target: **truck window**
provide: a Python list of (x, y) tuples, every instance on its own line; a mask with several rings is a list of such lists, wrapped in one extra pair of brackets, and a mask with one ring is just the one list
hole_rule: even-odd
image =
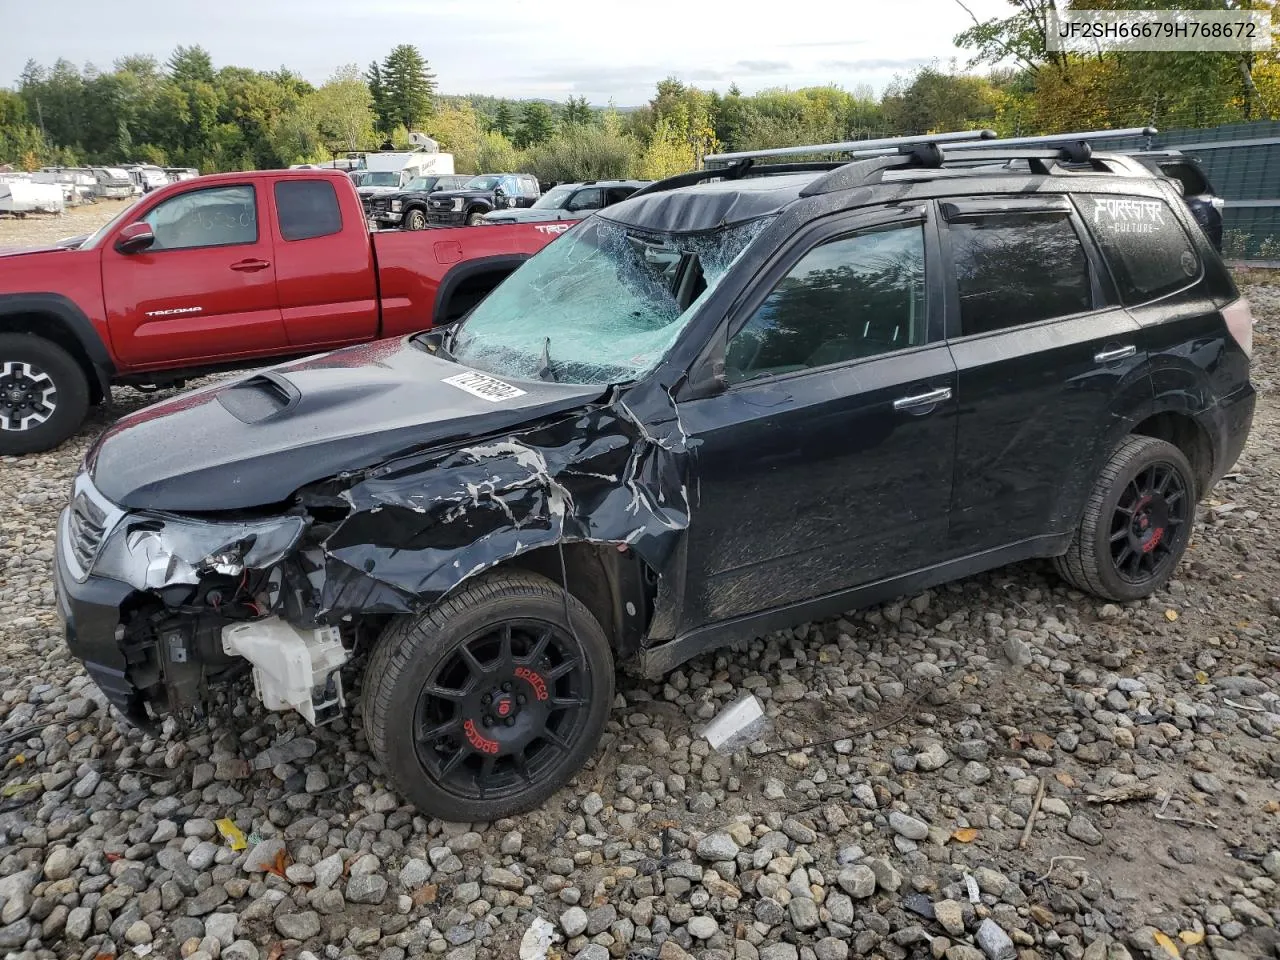
[(156, 240), (148, 250), (153, 251), (249, 244), (257, 243), (258, 237), (255, 192), (251, 184), (203, 188), (169, 198), (150, 210), (142, 219), (151, 225)]
[(285, 180), (275, 184), (275, 196), (279, 226), (282, 237), (288, 241), (304, 240), (338, 233), (342, 228), (341, 214), (337, 197), (332, 184), (326, 180)]

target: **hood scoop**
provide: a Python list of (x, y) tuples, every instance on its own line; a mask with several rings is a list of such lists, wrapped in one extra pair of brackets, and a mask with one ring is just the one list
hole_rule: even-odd
[(256, 424), (270, 420), (296, 407), (301, 398), (301, 393), (296, 386), (284, 377), (272, 371), (265, 371), (254, 375), (220, 392), (217, 397), (218, 402), (233, 416), (245, 424)]

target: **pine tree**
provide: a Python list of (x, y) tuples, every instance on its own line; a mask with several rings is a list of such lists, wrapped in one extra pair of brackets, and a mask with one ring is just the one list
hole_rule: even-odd
[(561, 121), (562, 126), (566, 128), (573, 126), (581, 126), (591, 124), (593, 117), (593, 113), (584, 95), (578, 98), (572, 97), (568, 98), (562, 110)]
[(491, 129), (507, 138), (511, 138), (515, 132), (516, 122), (514, 112), (511, 106), (506, 100), (501, 100), (498, 105)]
[(555, 124), (554, 116), (548, 104), (540, 101), (526, 102), (523, 108), (520, 128), (517, 137), (517, 144), (521, 149), (546, 141), (554, 134)]
[(391, 51), (381, 65), (380, 82), (383, 92), (385, 122), (388, 130), (402, 124), (409, 131), (418, 130), (434, 111), (435, 76), (417, 48), (410, 44), (401, 44)]
[(378, 132), (388, 136), (395, 125), (391, 119), (387, 101), (387, 93), (380, 65), (374, 60), (369, 66), (365, 74), (368, 84), (372, 101), (375, 118), (375, 127)]

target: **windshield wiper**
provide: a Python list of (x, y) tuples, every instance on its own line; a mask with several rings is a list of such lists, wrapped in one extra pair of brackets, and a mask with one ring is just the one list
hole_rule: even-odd
[(540, 380), (558, 382), (551, 365), (550, 354), (550, 347), (551, 337), (546, 337), (544, 341), (544, 346), (540, 366), (536, 374)]

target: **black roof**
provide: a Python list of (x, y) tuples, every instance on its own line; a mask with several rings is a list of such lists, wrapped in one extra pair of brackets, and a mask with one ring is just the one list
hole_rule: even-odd
[[(872, 175), (860, 184), (853, 168), (859, 163), (814, 165), (814, 169), (798, 172), (786, 171), (761, 175), (750, 172), (738, 179), (714, 179), (662, 188), (662, 181), (596, 214), (600, 217), (629, 227), (657, 232), (702, 232), (743, 223), (778, 213), (815, 192), (852, 194), (855, 189), (864, 192), (865, 202), (876, 202), (877, 195), (889, 192), (899, 196), (912, 185), (964, 179), (966, 190), (1007, 192), (1013, 180), (1022, 189), (1028, 181), (1053, 182), (1055, 190), (1067, 191), (1084, 189), (1087, 180), (1095, 190), (1099, 180), (1132, 182), (1138, 173), (1148, 173), (1135, 160), (1117, 154), (1092, 154), (1101, 166), (1111, 162), (1113, 169), (1081, 169), (1074, 163), (1038, 171), (1012, 168), (1004, 163), (1009, 157), (993, 150), (988, 154), (969, 153), (957, 159), (968, 165), (930, 167), (906, 166), (875, 171), (876, 161), (861, 161)], [(819, 187), (820, 182), (832, 183), (837, 169), (841, 175), (853, 172), (853, 177), (829, 187)]]

